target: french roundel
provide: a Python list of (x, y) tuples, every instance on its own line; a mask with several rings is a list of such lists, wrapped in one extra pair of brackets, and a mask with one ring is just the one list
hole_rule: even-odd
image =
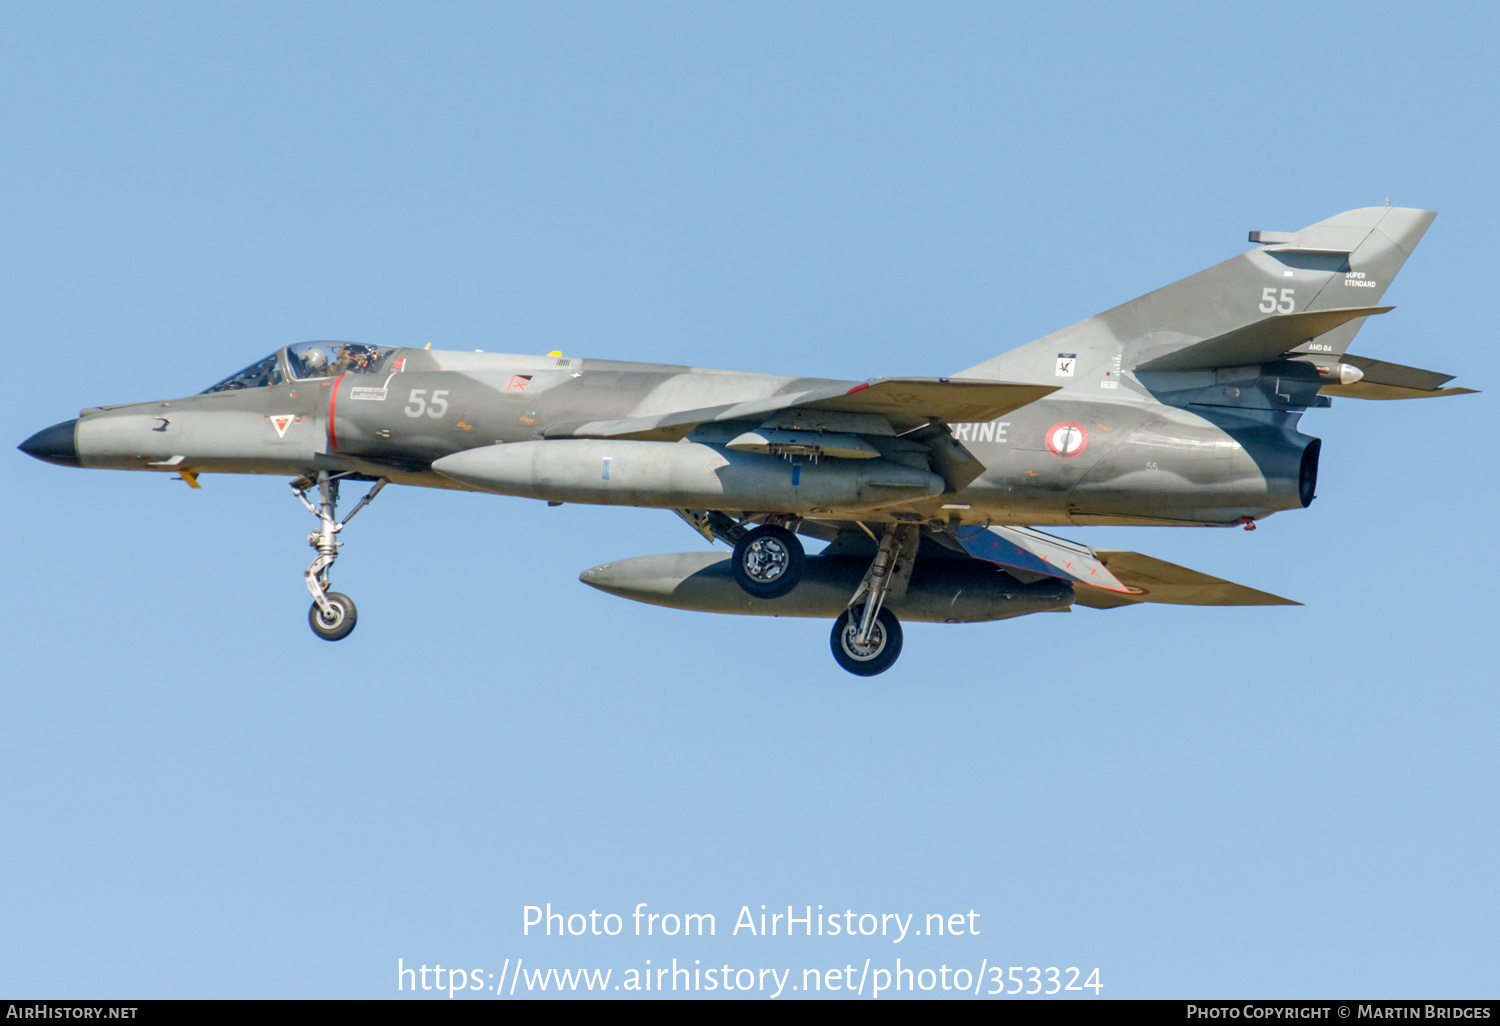
[(1074, 458), (1084, 451), (1088, 443), (1088, 433), (1081, 424), (1074, 422), (1063, 422), (1050, 427), (1045, 434), (1045, 445), (1049, 452), (1060, 458), (1069, 459)]

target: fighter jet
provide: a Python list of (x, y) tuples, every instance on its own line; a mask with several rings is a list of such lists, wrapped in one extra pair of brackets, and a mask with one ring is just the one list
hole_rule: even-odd
[[(1381, 298), (1436, 214), (1386, 205), (1349, 211), (1293, 232), (1251, 231), (1248, 252), (1028, 344), (943, 377), (833, 380), (547, 355), (513, 355), (321, 341), (290, 345), (188, 398), (90, 408), (25, 440), (21, 451), (59, 465), (176, 474), (194, 488), (203, 473), (290, 475), (292, 493), (318, 521), (308, 540), (317, 554), (305, 571), (311, 630), (330, 642), (349, 636), (357, 621), (356, 605), (329, 581), (345, 525), (388, 484), (482, 491), (549, 502), (650, 507), (673, 511), (709, 543), (709, 550), (632, 558), (584, 570), (581, 581), (615, 596), (692, 611), (830, 618), (833, 656), (849, 672), (868, 677), (890, 668), (902, 649), (901, 619), (964, 624), (1081, 606), (1104, 609), (1136, 604), (1261, 605), (1297, 603), (1133, 552), (1095, 550), (1038, 529), (1074, 525), (1244, 526), (1314, 501), (1321, 443), (1298, 429), (1303, 413), (1340, 397), (1385, 400), (1456, 395), (1450, 376), (1348, 353), (1365, 319), (1391, 311)], [(373, 484), (340, 521), (339, 488), (346, 480)], [(809, 557), (803, 539), (828, 543)]]

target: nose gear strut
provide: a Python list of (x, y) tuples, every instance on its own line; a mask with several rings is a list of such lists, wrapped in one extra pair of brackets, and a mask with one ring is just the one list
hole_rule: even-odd
[[(380, 477), (371, 489), (353, 508), (341, 523), (336, 518), (340, 479), (353, 476), (354, 472), (332, 473), (322, 470), (315, 479), (304, 475), (289, 484), (298, 500), (320, 520), (319, 528), (308, 535), (308, 543), (318, 553), (303, 575), (313, 600), (309, 615), (310, 626), (319, 637), (331, 641), (340, 640), (352, 631), (357, 621), (357, 609), (348, 597), (330, 590), (329, 570), (338, 557), (338, 548), (343, 544), (335, 537), (353, 517), (380, 492), (388, 480)], [(307, 491), (315, 482), (318, 486), (319, 500), (316, 504), (308, 499)]]

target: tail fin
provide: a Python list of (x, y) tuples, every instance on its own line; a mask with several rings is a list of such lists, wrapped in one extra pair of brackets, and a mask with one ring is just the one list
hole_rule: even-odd
[[(1165, 359), (1169, 365), (1203, 366), (1203, 359), (1181, 355), (1202, 344), (1214, 350), (1201, 354), (1218, 366), (1260, 362), (1286, 351), (1342, 355), (1369, 313), (1383, 312), (1379, 300), (1433, 220), (1435, 212), (1409, 208), (1369, 207), (1346, 212), (1294, 232), (1251, 232), (1257, 248), (962, 372), (957, 376), (1052, 383), (1092, 390), (1111, 387), (1110, 377), (1122, 370)], [(1297, 322), (1271, 326), (1289, 313), (1301, 319)]]
[[(1349, 245), (1347, 265), (1337, 268), (1323, 289), (1306, 309), (1311, 310), (1378, 306), (1381, 298), (1436, 216), (1436, 212), (1410, 208), (1374, 207), (1347, 212), (1302, 229), (1293, 248), (1268, 247), (1266, 252), (1287, 254), (1290, 261), (1298, 250), (1337, 252)], [(1342, 355), (1364, 322), (1356, 319), (1318, 337), (1316, 351), (1303, 346), (1299, 350)]]

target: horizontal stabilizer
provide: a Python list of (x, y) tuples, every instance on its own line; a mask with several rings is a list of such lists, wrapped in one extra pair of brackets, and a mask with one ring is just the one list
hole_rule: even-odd
[(933, 378), (886, 378), (851, 386), (841, 385), (737, 403), (645, 417), (554, 426), (545, 432), (545, 438), (610, 438), (648, 440), (678, 440), (705, 423), (760, 419), (787, 410), (823, 411), (840, 414), (871, 414), (884, 417), (898, 434), (935, 422), (981, 422), (994, 419), (1057, 391), (1057, 386)]
[(1346, 353), (1341, 359), (1346, 363), (1356, 366), (1363, 372), (1363, 378), (1349, 385), (1331, 384), (1323, 386), (1319, 391), (1326, 395), (1377, 400), (1384, 400), (1435, 397), (1462, 394), (1473, 394), (1476, 390), (1461, 387), (1449, 388), (1442, 387), (1454, 376), (1352, 355)]
[(1137, 365), (1136, 369), (1146, 371), (1181, 371), (1255, 365), (1271, 362), (1304, 343), (1358, 318), (1387, 312), (1394, 307), (1361, 307), (1310, 311), (1271, 316), (1243, 327), (1189, 345)]
[(955, 536), (959, 543), (973, 557), (1012, 569), (1084, 583), (1100, 589), (1123, 593), (1128, 590), (1089, 547), (1027, 528), (1011, 526), (991, 526), (986, 528), (961, 528)]
[(1234, 583), (1132, 551), (1097, 550), (1095, 554), (1125, 586), (1124, 593), (1094, 589), (1075, 589), (1075, 604), (1102, 609), (1142, 603), (1212, 606), (1295, 605), (1300, 603)]

